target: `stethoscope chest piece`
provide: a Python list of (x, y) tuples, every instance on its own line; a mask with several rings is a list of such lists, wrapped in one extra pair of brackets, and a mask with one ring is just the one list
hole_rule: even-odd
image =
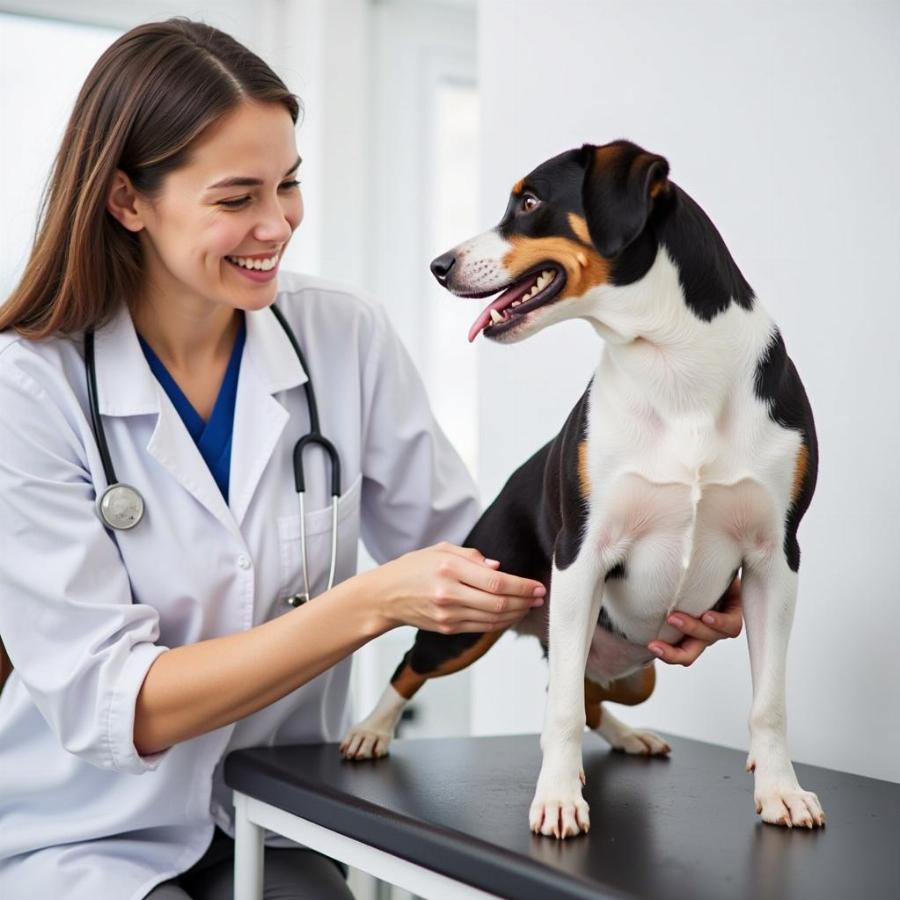
[(104, 523), (111, 528), (118, 530), (127, 530), (132, 528), (140, 522), (144, 513), (144, 502), (142, 497), (136, 489), (126, 484), (114, 483), (107, 487), (101, 496), (98, 504), (99, 514)]

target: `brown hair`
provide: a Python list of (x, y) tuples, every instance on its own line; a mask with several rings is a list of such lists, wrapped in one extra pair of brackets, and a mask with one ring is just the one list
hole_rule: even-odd
[(179, 17), (141, 25), (120, 36), (96, 61), (78, 95), (41, 199), (33, 247), (21, 280), (0, 310), (0, 331), (12, 328), (25, 337), (37, 339), (103, 325), (121, 303), (135, 296), (141, 283), (141, 245), (138, 236), (124, 228), (106, 209), (107, 194), (117, 168), (126, 173), (138, 191), (152, 201), (160, 192), (166, 175), (189, 161), (191, 142), (209, 125), (246, 100), (284, 104), (296, 125), (301, 111), (301, 102), (263, 60), (226, 33), (206, 24)]

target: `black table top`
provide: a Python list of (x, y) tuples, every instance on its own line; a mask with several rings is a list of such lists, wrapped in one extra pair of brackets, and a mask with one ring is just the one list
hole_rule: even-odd
[(898, 900), (900, 896), (900, 785), (804, 765), (795, 765), (801, 786), (818, 794), (829, 821), (825, 828), (813, 831), (764, 825), (754, 812), (752, 776), (744, 772), (745, 753), (665, 734), (674, 749), (670, 759), (633, 757), (611, 751), (597, 735), (584, 736), (585, 796), (591, 807), (591, 833), (563, 841), (531, 835), (526, 819), (541, 761), (537, 735), (467, 738), (396, 740), (387, 759), (351, 763), (341, 760), (336, 744), (247, 749), (230, 753), (224, 775), (230, 787), (328, 828), (501, 897), (520, 899), (633, 897), (674, 900), (767, 900), (774, 898), (824, 900)]

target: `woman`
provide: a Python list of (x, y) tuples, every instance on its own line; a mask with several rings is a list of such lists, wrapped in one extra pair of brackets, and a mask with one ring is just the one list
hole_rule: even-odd
[[(348, 724), (346, 698), (352, 650), (400, 623), (451, 632), (504, 629), (544, 597), (543, 585), (505, 573), (475, 550), (459, 547), (479, 512), (474, 483), (431, 415), (416, 371), (378, 303), (319, 280), (278, 271), (278, 263), (303, 214), (295, 134), (299, 103), (266, 64), (227, 35), (206, 25), (175, 19), (138, 27), (119, 38), (98, 60), (79, 94), (57, 157), (31, 258), (19, 285), (0, 312), (0, 539), (3, 548), (0, 630), (16, 668), (0, 696), (0, 895), (6, 897), (212, 898), (231, 895), (233, 816), (221, 773), (224, 754), (241, 746), (339, 739)], [(306, 554), (312, 602), (294, 605), (306, 586), (292, 464), (292, 448), (311, 423), (305, 384), (316, 384), (321, 428), (337, 448), (341, 469), (334, 586), (328, 588), (331, 548), (330, 473), (318, 448), (304, 453)], [(350, 894), (333, 860), (274, 839), (267, 850), (266, 894), (345, 898)], [(84, 348), (93, 333), (97, 407), (116, 474), (143, 494), (145, 514), (135, 527), (118, 531), (100, 519), (96, 501), (108, 482), (90, 412)], [(734, 625), (733, 616), (686, 648), (665, 648), (666, 654), (695, 654)], [(358, 535), (381, 566), (355, 576)], [(270, 307), (275, 301), (305, 355), (305, 366)]]

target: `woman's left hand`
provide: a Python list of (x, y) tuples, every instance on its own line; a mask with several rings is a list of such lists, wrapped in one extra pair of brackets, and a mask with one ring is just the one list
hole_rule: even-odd
[(702, 615), (699, 619), (677, 610), (673, 611), (667, 618), (668, 623), (682, 632), (686, 636), (674, 645), (656, 639), (649, 643), (648, 648), (664, 662), (686, 666), (691, 665), (707, 647), (721, 639), (737, 637), (742, 629), (742, 605), (740, 577), (736, 577), (729, 588), (721, 611), (710, 611)]

